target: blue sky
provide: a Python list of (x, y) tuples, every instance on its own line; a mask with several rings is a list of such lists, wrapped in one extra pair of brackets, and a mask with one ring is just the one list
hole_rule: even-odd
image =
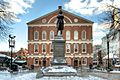
[[(93, 9), (94, 11), (97, 7), (102, 6), (97, 2), (98, 0), (94, 0), (93, 1), (87, 8), (86, 10), (86, 6), (85, 8), (87, 2), (91, 0), (27, 0), (25, 1), (29, 1), (32, 3), (28, 5), (26, 4), (22, 4), (25, 2), (23, 2), (24, 0), (11, 0), (11, 1), (12, 5), (10, 6), (14, 6), (14, 8), (12, 10), (17, 14), (15, 15), (22, 14), (17, 17), (19, 17), (19, 21), (15, 23), (15, 24), (11, 26), (13, 29), (13, 33), (11, 34), (16, 36), (15, 41), (16, 39), (16, 44), (15, 51), (19, 50), (21, 48), (27, 48), (28, 32), (28, 28), (26, 24), (28, 22), (39, 17), (55, 10), (59, 7), (57, 6), (62, 6), (63, 9), (71, 12), (78, 15), (88, 19), (95, 22), (93, 32), (94, 32), (93, 37), (94, 41), (93, 40), (94, 44), (100, 44), (101, 42), (101, 37), (103, 37), (105, 33), (104, 33), (100, 31), (101, 27), (99, 27), (98, 22), (99, 22), (98, 19), (99, 17), (98, 16), (101, 12), (102, 9), (100, 8), (98, 9), (101, 9), (96, 12), (98, 13), (93, 13)], [(8, 41), (6, 40), (7, 41), (0, 42), (0, 45), (3, 45), (1, 46), (0, 47), (0, 51), (8, 51), (9, 49), (8, 45)], [(107, 1), (111, 1), (109, 0), (100, 0), (98, 1), (104, 1), (104, 3)], [(98, 36), (94, 35), (95, 34), (101, 34)], [(15, 8), (15, 6), (16, 6), (18, 7)], [(7, 0), (5, 1), (10, 1), (8, 0)], [(95, 1), (96, 1), (96, 5), (95, 3)], [(19, 4), (19, 6), (16, 5)], [(101, 4), (103, 4), (102, 2)], [(94, 5), (93, 7), (93, 3)], [(13, 1), (13, 4), (12, 2)], [(21, 9), (18, 9), (19, 8)]]

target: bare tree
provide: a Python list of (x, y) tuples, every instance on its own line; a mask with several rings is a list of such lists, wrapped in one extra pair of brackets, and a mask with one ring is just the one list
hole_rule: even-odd
[(9, 26), (15, 22), (15, 19), (17, 19), (16, 15), (12, 12), (6, 10), (10, 8), (9, 3), (4, 1), (5, 0), (0, 0), (0, 40), (5, 40), (11, 32), (11, 29), (13, 29)]

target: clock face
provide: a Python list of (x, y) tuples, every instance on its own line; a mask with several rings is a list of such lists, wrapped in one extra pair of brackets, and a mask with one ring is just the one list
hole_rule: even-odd
[(76, 18), (75, 17), (74, 22), (78, 22), (78, 19)]
[(42, 19), (42, 23), (46, 23), (48, 21), (46, 19)]

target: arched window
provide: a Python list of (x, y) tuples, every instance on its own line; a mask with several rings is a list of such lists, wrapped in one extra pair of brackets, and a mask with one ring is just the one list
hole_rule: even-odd
[(50, 52), (53, 52), (53, 46), (54, 45), (50, 44)]
[(46, 40), (46, 31), (43, 31), (42, 34), (42, 40)]
[(70, 31), (66, 31), (66, 40), (70, 40)]
[(54, 40), (54, 31), (50, 31), (50, 40)]
[(87, 64), (87, 58), (82, 58), (82, 65), (86, 66)]
[(34, 40), (38, 40), (39, 38), (39, 32), (38, 31), (34, 31)]
[(70, 50), (70, 44), (66, 44), (66, 53), (70, 53), (71, 48)]
[(82, 53), (86, 53), (87, 49), (86, 44), (84, 42), (82, 45)]
[(78, 51), (78, 44), (76, 42), (74, 45), (74, 52), (77, 53)]
[(78, 31), (74, 31), (74, 40), (78, 40)]
[(86, 31), (84, 29), (82, 32), (82, 40), (86, 40)]
[(34, 45), (34, 52), (37, 53), (38, 51), (38, 44), (36, 42)]
[(40, 59), (36, 58), (34, 60), (34, 66), (38, 66), (39, 64), (39, 60)]
[(42, 44), (42, 51), (43, 53), (46, 52), (46, 44)]

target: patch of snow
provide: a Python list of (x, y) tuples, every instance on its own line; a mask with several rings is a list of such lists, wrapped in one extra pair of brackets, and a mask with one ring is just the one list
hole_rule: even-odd
[(15, 60), (15, 62), (20, 63), (25, 63), (27, 61), (25, 60)]
[(36, 80), (107, 80), (105, 79), (104, 79), (92, 76), (85, 77), (81, 77), (71, 76), (67, 76), (63, 77), (44, 77)]
[(0, 53), (0, 57), (7, 57), (7, 55), (1, 54)]
[(66, 66), (51, 66), (49, 67), (48, 67), (42, 70), (44, 72), (42, 73), (51, 72), (77, 72), (74, 68)]
[(61, 58), (62, 59), (58, 58), (60, 59), (53, 59), (53, 62), (56, 63), (66, 63), (66, 60)]
[(119, 73), (120, 75), (120, 71), (110, 71), (110, 73)]
[(120, 67), (120, 65), (115, 65), (115, 67)]
[(45, 77), (37, 79), (36, 78), (36, 73), (23, 73), (19, 74), (21, 73), (16, 74), (12, 74), (8, 73), (4, 74), (0, 72), (0, 80), (105, 80), (107, 79), (103, 79), (98, 77), (91, 76), (85, 77), (71, 76), (59, 77)]

